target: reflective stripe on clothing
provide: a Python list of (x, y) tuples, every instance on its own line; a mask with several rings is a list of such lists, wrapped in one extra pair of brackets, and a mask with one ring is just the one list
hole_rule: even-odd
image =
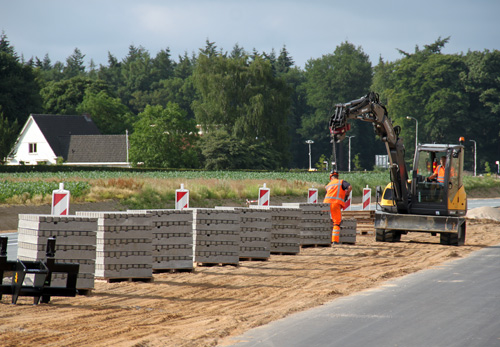
[(437, 173), (437, 182), (444, 184), (445, 176), (445, 167), (441, 165), (439, 165), (436, 169), (434, 173)]
[(345, 192), (342, 188), (342, 186), (343, 180), (338, 180), (340, 179), (333, 178), (325, 188), (326, 188), (326, 193), (325, 198), (323, 202), (326, 203), (339, 203), (342, 207), (344, 206)]
[(332, 203), (331, 205), (330, 203), (330, 211), (333, 224), (333, 226), (331, 238), (331, 243), (335, 242), (339, 243), (340, 233), (340, 225), (342, 221), (342, 215), (341, 208), (340, 204), (336, 203)]

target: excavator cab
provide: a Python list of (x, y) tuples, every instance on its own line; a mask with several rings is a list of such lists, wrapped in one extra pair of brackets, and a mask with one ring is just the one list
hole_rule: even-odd
[(467, 209), (467, 200), (465, 191), (462, 180), (463, 174), (464, 148), (462, 144), (455, 145), (451, 144), (419, 144), (416, 153), (414, 160), (414, 168), (412, 172), (411, 187), (411, 198), (410, 207), (411, 213), (416, 214), (451, 216), (465, 216)]

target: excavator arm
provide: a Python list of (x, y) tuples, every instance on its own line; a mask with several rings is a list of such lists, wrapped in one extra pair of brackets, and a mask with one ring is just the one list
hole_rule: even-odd
[(330, 118), (329, 125), (331, 136), (334, 142), (341, 142), (346, 136), (347, 131), (351, 129), (348, 120), (355, 119), (372, 123), (376, 134), (385, 144), (390, 163), (391, 180), (393, 183), (396, 206), (399, 213), (408, 213), (409, 205), (409, 201), (408, 174), (404, 157), (405, 152), (403, 140), (399, 135), (401, 130), (399, 126), (394, 127), (387, 113), (385, 106), (380, 103), (378, 94), (371, 92), (363, 97), (344, 104), (336, 104), (334, 112)]

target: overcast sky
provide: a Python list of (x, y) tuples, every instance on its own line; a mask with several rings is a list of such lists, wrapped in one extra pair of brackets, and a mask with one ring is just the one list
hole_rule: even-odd
[(333, 52), (337, 46), (346, 41), (361, 47), (375, 65), (381, 56), (386, 62), (402, 58), (397, 49), (414, 53), (415, 47), (433, 43), (439, 38), (451, 37), (442, 53), (457, 53), (500, 49), (500, 0), (308, 0), (304, 1), (294, 0), (124, 0), (0, 0), (0, 30), (4, 32), (18, 54), (25, 58), (49, 56), (52, 62), (63, 61), (78, 48), (85, 55), (86, 63), (93, 59), (96, 64), (108, 65), (108, 51), (120, 61), (126, 57), (130, 45), (144, 47), (154, 57), (159, 50), (170, 48), (174, 61), (185, 52), (190, 54), (204, 47), (207, 39), (215, 43), (218, 48), (230, 52), (236, 43), (247, 51), (270, 52), (274, 48), (277, 54), (285, 46), (297, 65), (303, 69), (308, 59), (315, 59)]

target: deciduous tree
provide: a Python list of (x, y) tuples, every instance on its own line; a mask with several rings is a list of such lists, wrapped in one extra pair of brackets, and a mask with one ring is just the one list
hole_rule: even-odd
[(139, 114), (139, 119), (134, 124), (134, 131), (130, 138), (130, 161), (136, 165), (141, 162), (146, 167), (171, 168), (193, 168), (198, 167), (198, 155), (196, 150), (197, 134), (196, 121), (186, 119), (186, 113), (176, 103), (169, 103), (166, 108), (159, 106), (147, 106), (143, 112)]

